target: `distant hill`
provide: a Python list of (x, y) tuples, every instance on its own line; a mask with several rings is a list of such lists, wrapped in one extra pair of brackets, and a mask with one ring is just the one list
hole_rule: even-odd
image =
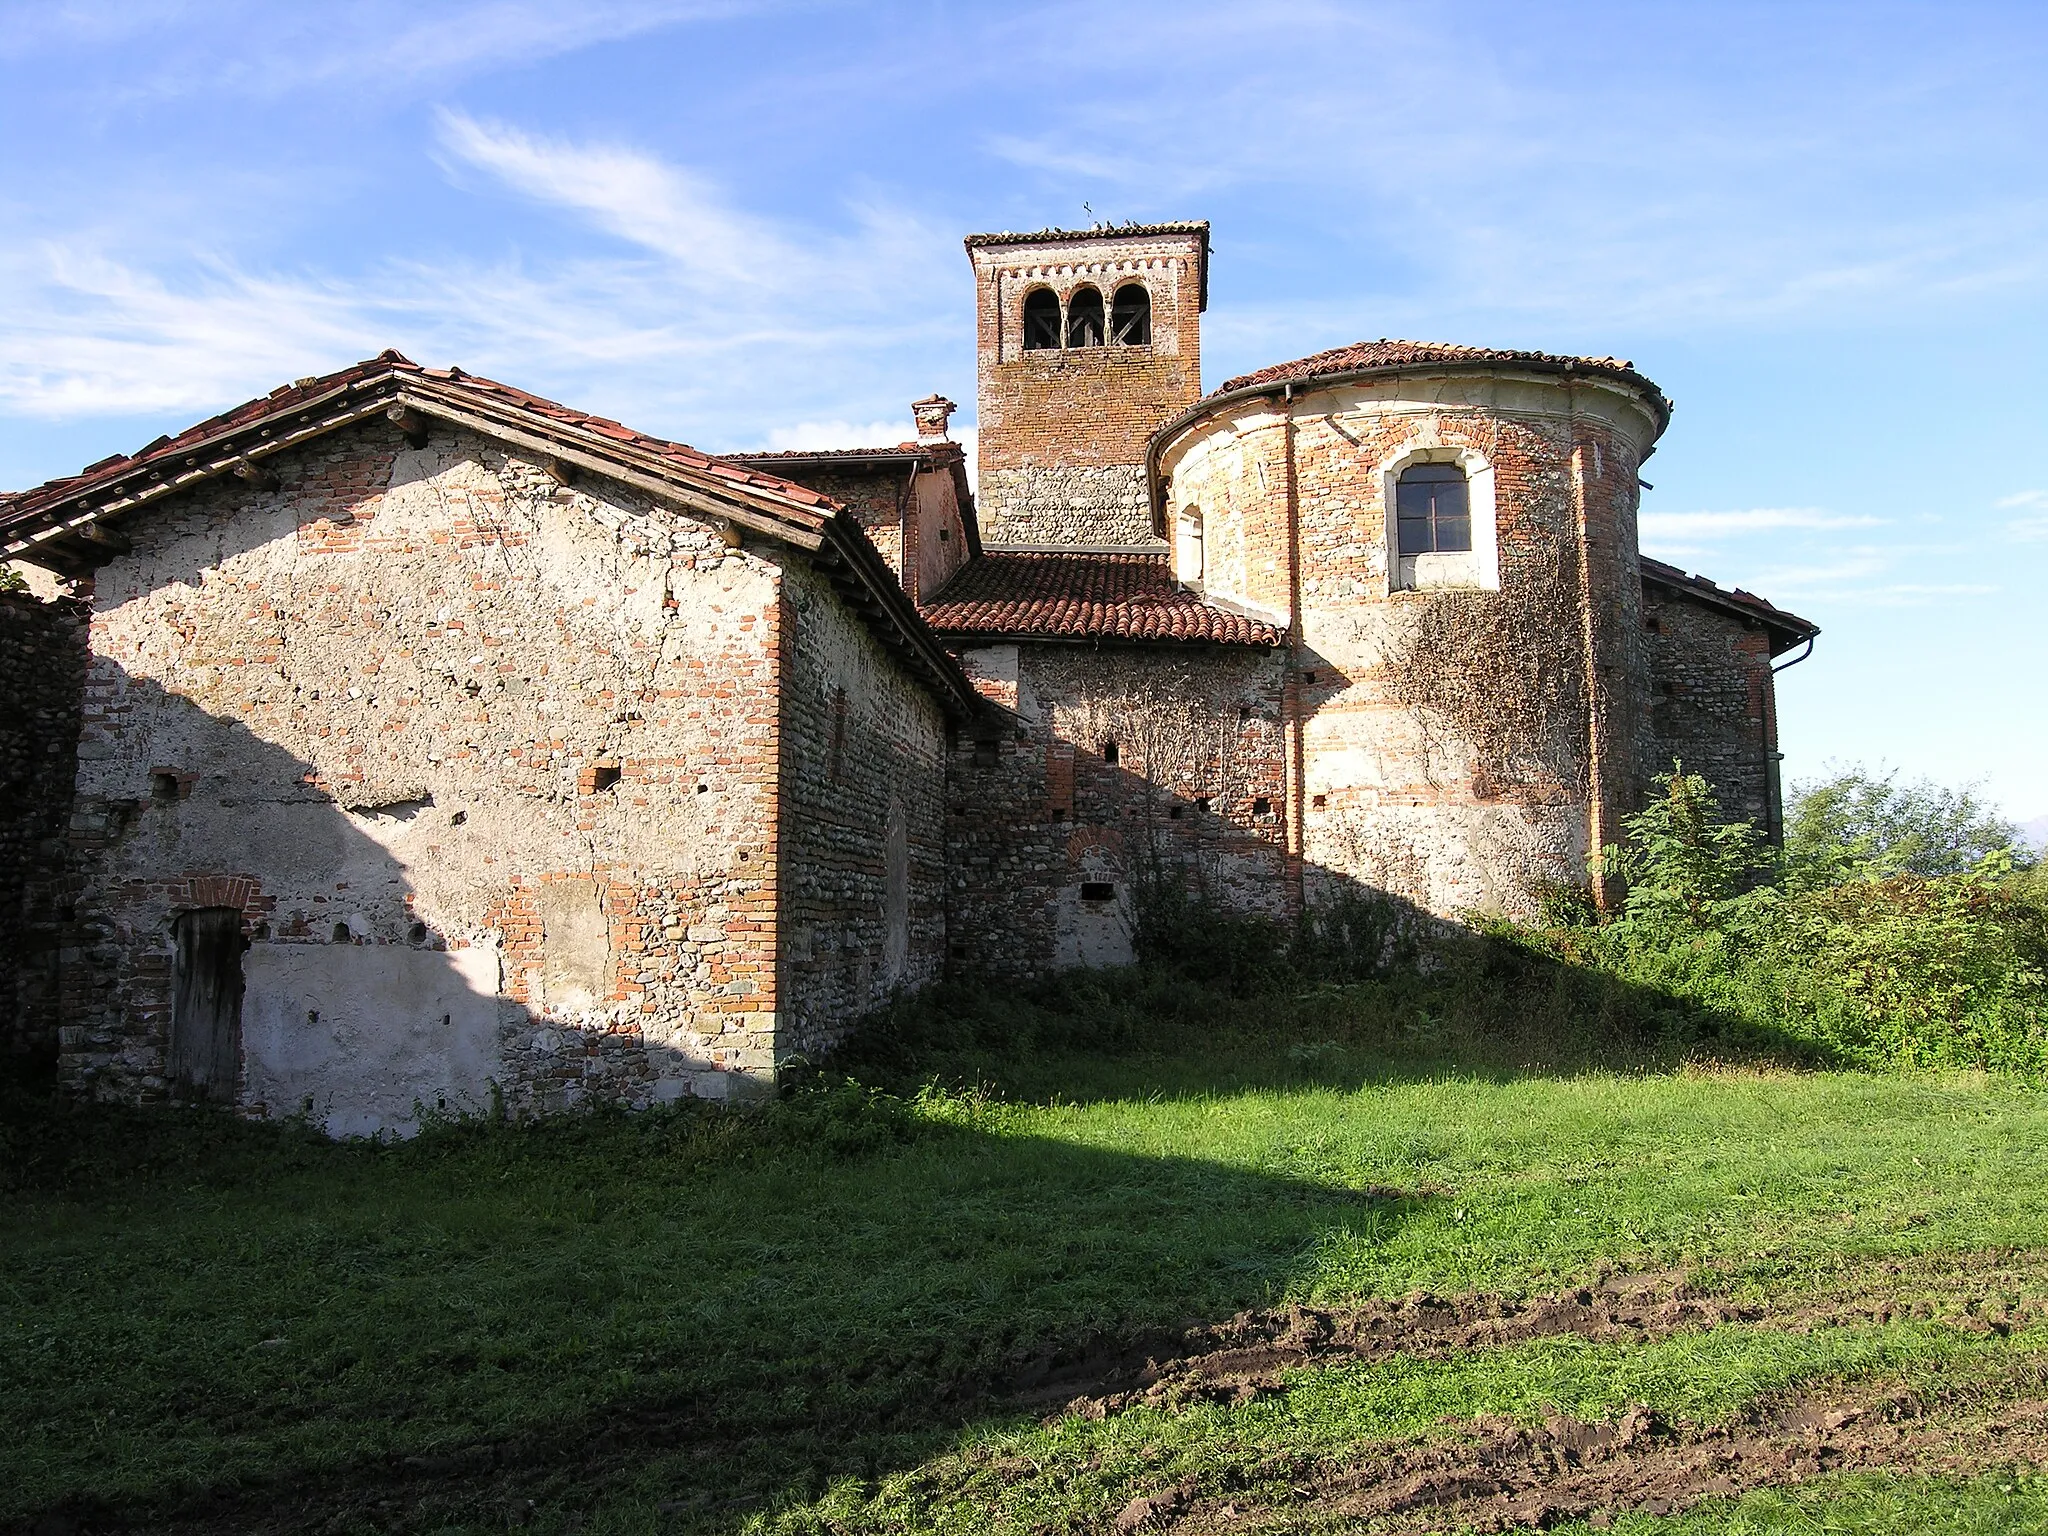
[(2020, 824), (2020, 829), (2023, 839), (2037, 850), (2048, 851), (2048, 814)]

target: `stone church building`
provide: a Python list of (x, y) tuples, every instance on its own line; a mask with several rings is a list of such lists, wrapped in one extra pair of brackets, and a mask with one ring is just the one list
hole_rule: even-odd
[(0, 1022), (11, 1050), (47, 1057), (80, 1093), (220, 1101), (254, 1117), (308, 1116), (336, 1135), (406, 1132), (426, 1113), (539, 1112), (598, 1096), (636, 1103), (755, 1092), (896, 992), (950, 973), (1020, 977), (1130, 959), (1134, 891), (1162, 874), (1229, 908), (1287, 920), (1347, 889), (1438, 917), (1531, 912), (1548, 891), (1587, 882), (1587, 860), (1674, 757), (1714, 779), (1729, 810), (1779, 829), (1773, 662), (1811, 647), (1814, 625), (1638, 553), (1639, 472), (1669, 422), (1670, 402), (1626, 361), (1373, 340), (1201, 387), (1209, 229), (1191, 223), (973, 236), (980, 445), (974, 486), (941, 397), (914, 404), (915, 439), (887, 449), (712, 456), (460, 371), (423, 368), (394, 353), (286, 386), (180, 434), (0, 501), (0, 546), (38, 591), (0, 593), (0, 775), (13, 791), (0, 818)]

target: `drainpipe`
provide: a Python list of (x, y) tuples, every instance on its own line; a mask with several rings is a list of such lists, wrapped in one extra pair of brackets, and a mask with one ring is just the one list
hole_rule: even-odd
[(1305, 756), (1299, 700), (1300, 656), (1304, 641), (1300, 547), (1300, 516), (1293, 383), (1284, 387), (1284, 445), (1289, 619), (1281, 704), (1285, 778), (1283, 799), (1286, 896), (1292, 915), (1298, 919), (1304, 910)]
[[(1575, 395), (1569, 378), (1566, 384), (1572, 431), (1572, 499), (1578, 550), (1578, 571), (1584, 699), (1587, 712), (1587, 825), (1590, 857), (1597, 858), (1616, 830), (1608, 824), (1605, 712), (1602, 695), (1587, 483), (1587, 445), (1578, 439)], [(1603, 873), (1592, 882), (1592, 893), (1597, 911), (1611, 911), (1616, 893), (1612, 877)]]

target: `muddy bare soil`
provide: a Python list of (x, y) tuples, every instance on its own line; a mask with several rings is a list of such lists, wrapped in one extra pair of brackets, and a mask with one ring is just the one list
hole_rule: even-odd
[(1603, 1527), (1616, 1512), (1678, 1512), (1711, 1497), (1795, 1484), (1823, 1474), (1872, 1469), (1965, 1475), (2003, 1467), (2037, 1467), (2048, 1461), (2048, 1373), (2038, 1366), (1959, 1401), (1876, 1382), (1802, 1394), (1756, 1410), (1731, 1425), (1691, 1428), (1669, 1426), (1640, 1404), (1609, 1425), (1557, 1417), (1534, 1429), (1502, 1421), (1476, 1420), (1466, 1433), (1388, 1451), (1335, 1474), (1297, 1483), (1283, 1502), (1194, 1500), (1182, 1489), (1135, 1502), (1116, 1521), (1119, 1531), (1172, 1530), (1182, 1536), (1298, 1530), (1329, 1525), (1395, 1531), (1542, 1529), (1575, 1518)]
[[(1640, 1409), (1607, 1426), (1560, 1419), (1536, 1428), (1502, 1423), (1453, 1426), (1425, 1443), (1377, 1447), (1351, 1465), (1294, 1482), (1286, 1498), (1253, 1506), (1171, 1486), (1134, 1501), (1116, 1522), (1122, 1532), (1292, 1529), (1335, 1520), (1396, 1528), (1533, 1527), (1600, 1511), (1677, 1509), (1709, 1496), (1866, 1465), (1962, 1470), (2048, 1459), (2048, 1379), (2016, 1380), (1966, 1423), (1954, 1404), (1863, 1384), (1766, 1405), (1740, 1424), (1703, 1428), (1666, 1425)], [(920, 1427), (939, 1430), (1007, 1410), (1103, 1417), (1140, 1403), (1243, 1402), (1286, 1389), (1287, 1371), (1400, 1354), (1430, 1359), (1564, 1335), (1633, 1343), (1737, 1322), (1790, 1329), (1940, 1316), (1959, 1327), (2001, 1333), (2048, 1318), (2048, 1254), (1987, 1254), (1872, 1265), (1750, 1300), (1707, 1293), (1679, 1274), (1622, 1274), (1549, 1297), (1425, 1296), (1339, 1308), (1286, 1307), (1124, 1339), (1098, 1338), (1013, 1359), (1004, 1369), (938, 1393)], [(540, 1508), (577, 1507), (666, 1451), (745, 1461), (749, 1445), (721, 1437), (704, 1405), (676, 1401), (621, 1409), (573, 1429), (273, 1483), (221, 1487), (194, 1496), (127, 1506), (77, 1500), (4, 1527), (43, 1536), (106, 1536), (118, 1532), (250, 1533), (430, 1529), (456, 1522), (517, 1529)], [(747, 1499), (721, 1505), (698, 1496), (665, 1510), (681, 1525), (730, 1523)]]
[(1048, 1352), (1025, 1364), (1008, 1382), (1007, 1397), (1045, 1411), (1099, 1418), (1138, 1404), (1161, 1406), (1190, 1401), (1244, 1402), (1281, 1388), (1287, 1370), (1392, 1356), (1433, 1359), (1568, 1335), (1594, 1341), (1644, 1343), (1683, 1331), (1743, 1322), (1791, 1330), (1941, 1316), (1964, 1328), (2001, 1333), (2048, 1315), (2048, 1263), (2038, 1256), (1985, 1254), (1891, 1263), (1856, 1272), (1819, 1291), (1777, 1299), (1737, 1300), (1708, 1293), (1680, 1273), (1623, 1273), (1569, 1292), (1527, 1299), (1482, 1294), (1448, 1298), (1420, 1294), (1401, 1300), (1325, 1309), (1302, 1306), (1242, 1313), (1220, 1324), (1200, 1324), (1126, 1344), (1100, 1340), (1064, 1354)]

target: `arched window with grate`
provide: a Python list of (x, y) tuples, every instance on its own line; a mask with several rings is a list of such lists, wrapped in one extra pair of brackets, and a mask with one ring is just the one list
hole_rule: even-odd
[(1098, 289), (1083, 286), (1070, 295), (1067, 306), (1066, 343), (1068, 348), (1101, 347), (1104, 343), (1104, 304)]
[(1060, 345), (1060, 308), (1057, 295), (1049, 289), (1039, 287), (1028, 294), (1023, 305), (1023, 345), (1026, 350), (1057, 349)]
[(1149, 345), (1151, 338), (1151, 309), (1148, 291), (1141, 284), (1131, 283), (1118, 288), (1114, 295), (1111, 311), (1110, 341), (1117, 345)]

